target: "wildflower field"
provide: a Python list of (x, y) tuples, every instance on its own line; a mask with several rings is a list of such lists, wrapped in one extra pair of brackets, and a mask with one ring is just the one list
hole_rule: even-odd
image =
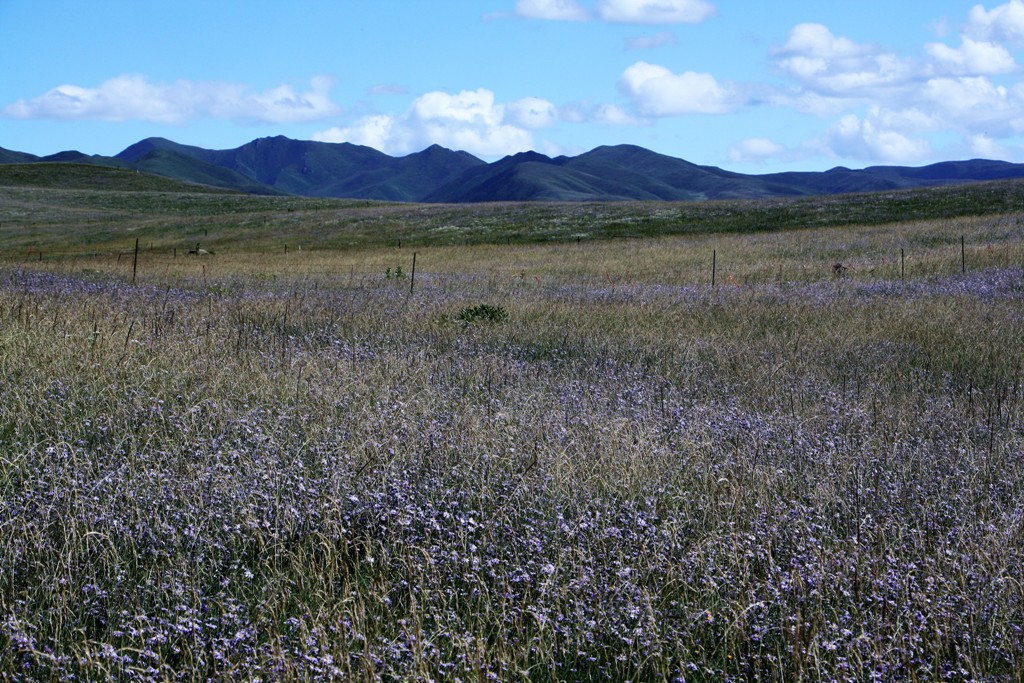
[[(1024, 205), (1006, 189), (995, 208), (970, 194), (908, 195), (925, 208), (911, 220), (891, 221), (901, 204), (820, 199), (819, 209), (752, 232), (699, 216), (790, 210), (797, 204), (410, 206), (101, 187), (56, 188), (0, 186), (0, 681), (541, 681), (1015, 681), (1024, 679)], [(851, 216), (843, 226), (806, 218), (829, 215), (830, 202)], [(199, 241), (212, 255), (187, 256)]]

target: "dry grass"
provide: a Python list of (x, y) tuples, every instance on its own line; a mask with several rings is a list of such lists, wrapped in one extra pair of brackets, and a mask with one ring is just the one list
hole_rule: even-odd
[[(539, 680), (1015, 680), (1024, 675), (1022, 352), (1024, 283), (1021, 228), (1012, 216), (861, 228), (514, 246), (417, 247), (416, 291), (409, 295), (412, 248), (264, 251), (236, 241), (204, 259), (143, 250), (134, 287), (130, 259), (79, 255), (31, 260), (15, 254), (0, 279), (0, 680)], [(481, 303), (506, 311), (506, 321), (458, 316)], [(968, 273), (960, 274), (960, 235), (966, 235)], [(897, 273), (900, 247), (909, 254), (905, 283)], [(718, 255), (717, 287), (709, 286), (711, 250)], [(831, 273), (837, 260), (850, 268), (842, 278)]]

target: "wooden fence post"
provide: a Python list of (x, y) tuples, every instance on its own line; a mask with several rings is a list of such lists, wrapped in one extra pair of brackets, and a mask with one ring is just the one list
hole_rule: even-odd
[(416, 252), (414, 252), (413, 257), (411, 273), (410, 282), (410, 296), (413, 292), (416, 269)]
[(133, 269), (132, 284), (134, 284), (136, 280), (137, 269), (137, 265), (139, 246), (139, 238), (136, 238), (135, 242), (133, 260)]

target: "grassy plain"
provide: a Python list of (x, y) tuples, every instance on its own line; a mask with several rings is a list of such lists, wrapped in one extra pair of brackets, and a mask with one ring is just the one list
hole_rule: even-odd
[[(758, 204), (405, 206), (131, 188), (123, 175), (116, 187), (46, 188), (20, 180), (0, 192), (0, 680), (956, 680), (1024, 679), (1024, 437), (1021, 339), (1024, 335), (1024, 222), (1019, 185)], [(212, 256), (185, 256), (198, 241)], [(132, 284), (135, 237), (141, 246)]]

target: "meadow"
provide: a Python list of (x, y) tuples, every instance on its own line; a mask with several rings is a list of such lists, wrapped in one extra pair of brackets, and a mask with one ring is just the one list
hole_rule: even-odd
[[(1024, 207), (1019, 183), (902, 194), (762, 203), (428, 206), (232, 195), (124, 185), (53, 187), (18, 179), (0, 187), (0, 681), (414, 680), (423, 681), (1014, 681), (1024, 679)], [(189, 257), (197, 243), (213, 254)]]

